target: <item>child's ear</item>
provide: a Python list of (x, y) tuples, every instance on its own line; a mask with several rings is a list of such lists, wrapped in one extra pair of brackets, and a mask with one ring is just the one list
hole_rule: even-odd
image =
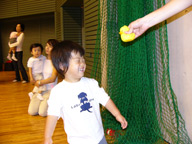
[(60, 63), (59, 66), (59, 67), (63, 72), (64, 68), (63, 65)]
[(33, 56), (32, 50), (31, 53)]

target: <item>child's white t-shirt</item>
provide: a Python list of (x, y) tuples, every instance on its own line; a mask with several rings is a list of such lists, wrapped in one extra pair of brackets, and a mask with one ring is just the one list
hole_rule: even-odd
[(104, 136), (104, 132), (100, 112), (100, 105), (101, 103), (104, 107), (110, 98), (103, 88), (100, 88), (97, 81), (93, 79), (83, 77), (79, 82), (73, 83), (69, 83), (64, 80), (55, 86), (51, 91), (50, 97), (48, 101), (48, 115), (54, 115), (52, 116), (62, 117), (64, 122), (64, 128), (67, 134), (67, 139), (70, 144), (98, 144)]
[(38, 58), (30, 57), (27, 63), (27, 67), (33, 68), (32, 69), (32, 74), (38, 74), (43, 72), (43, 66), (44, 62), (46, 59), (46, 57), (42, 55), (41, 54)]

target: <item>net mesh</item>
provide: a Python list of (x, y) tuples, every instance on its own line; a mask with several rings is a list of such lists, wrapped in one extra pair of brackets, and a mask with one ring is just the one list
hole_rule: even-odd
[(164, 5), (165, 1), (161, 0), (99, 0), (99, 10), (98, 19), (99, 19), (94, 59), (94, 63), (91, 76), (98, 80), (102, 87), (104, 87), (123, 115), (127, 120), (129, 124), (127, 130), (122, 130), (119, 123), (115, 119), (105, 108), (102, 108), (102, 115), (106, 138), (109, 143), (128, 144), (156, 144), (160, 143), (183, 144), (190, 144), (192, 143), (189, 138), (186, 130), (184, 121), (179, 112), (176, 97), (171, 87), (169, 72), (169, 52), (167, 38), (167, 32), (166, 23), (164, 22), (150, 29), (143, 35), (132, 42), (126, 43), (122, 42), (118, 33), (120, 28), (124, 25), (128, 24), (136, 19), (145, 15)]

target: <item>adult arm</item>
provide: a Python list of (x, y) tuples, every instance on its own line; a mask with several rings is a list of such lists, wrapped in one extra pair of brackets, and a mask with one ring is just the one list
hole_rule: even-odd
[(55, 68), (53, 66), (53, 71), (51, 77), (50, 77), (46, 79), (41, 80), (36, 82), (35, 85), (38, 87), (43, 85), (46, 84), (50, 83), (55, 82), (56, 78), (57, 78), (58, 74)]
[(125, 129), (126, 128), (128, 124), (125, 118), (123, 117), (118, 109), (114, 103), (111, 99), (109, 99), (105, 106), (110, 113), (111, 111), (111, 114), (115, 117), (117, 121), (121, 123), (122, 130), (123, 129)]
[(16, 42), (11, 44), (9, 43), (8, 42), (9, 47), (15, 47), (19, 45), (21, 44), (19, 43), (22, 43), (24, 39), (24, 33), (21, 33), (18, 37)]
[(52, 136), (56, 126), (58, 118), (57, 116), (48, 115), (46, 122), (46, 124), (44, 136), (44, 144), (52, 144), (53, 143), (52, 138)]
[(170, 1), (162, 7), (141, 18), (136, 20), (136, 21), (131, 22), (128, 27), (129, 27), (130, 31), (126, 33), (135, 33), (136, 37), (134, 38), (136, 38), (143, 34), (146, 30), (155, 25), (178, 13), (188, 7), (192, 5), (192, 0), (172, 0)]

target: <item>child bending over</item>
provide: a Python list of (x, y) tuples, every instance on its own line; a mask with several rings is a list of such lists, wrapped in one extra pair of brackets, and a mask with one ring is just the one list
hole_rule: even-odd
[[(30, 45), (30, 51), (33, 56), (29, 58), (28, 63), (27, 61), (27, 65), (29, 69), (30, 82), (33, 84), (38, 80), (42, 80), (43, 79), (43, 75), (42, 73), (43, 69), (43, 65), (46, 58), (45, 56), (41, 55), (43, 51), (43, 46), (41, 44), (37, 43)], [(30, 98), (31, 99), (34, 94), (37, 93), (38, 93), (37, 97), (41, 100), (43, 100), (43, 98), (41, 94), (42, 92), (46, 90), (46, 86), (44, 85), (39, 87), (35, 86), (33, 90), (33, 91), (28, 94)]]
[(128, 126), (127, 122), (113, 102), (103, 88), (100, 88), (97, 81), (93, 79), (84, 77), (84, 74), (86, 67), (84, 56), (85, 51), (81, 46), (71, 41), (65, 41), (67, 40), (61, 42), (52, 50), (51, 55), (52, 62), (57, 71), (64, 77), (63, 81), (56, 85), (51, 91), (50, 97), (48, 101), (48, 114), (45, 131), (44, 140), (44, 144), (52, 144), (52, 137), (57, 121), (61, 116), (63, 120), (65, 132), (67, 133), (67, 137), (68, 143), (73, 144), (107, 144), (104, 134), (104, 130), (100, 113), (100, 103), (107, 108), (121, 125), (122, 129), (124, 129)]
[[(12, 60), (17, 61), (17, 58), (15, 56), (16, 47), (10, 47), (8, 54), (7, 59), (11, 60), (14, 59)], [(13, 31), (14, 32), (11, 32), (9, 39), (9, 43), (11, 44), (16, 42), (17, 40), (17, 36), (18, 38), (17, 32)], [(12, 53), (12, 58), (11, 55), (11, 51)]]

